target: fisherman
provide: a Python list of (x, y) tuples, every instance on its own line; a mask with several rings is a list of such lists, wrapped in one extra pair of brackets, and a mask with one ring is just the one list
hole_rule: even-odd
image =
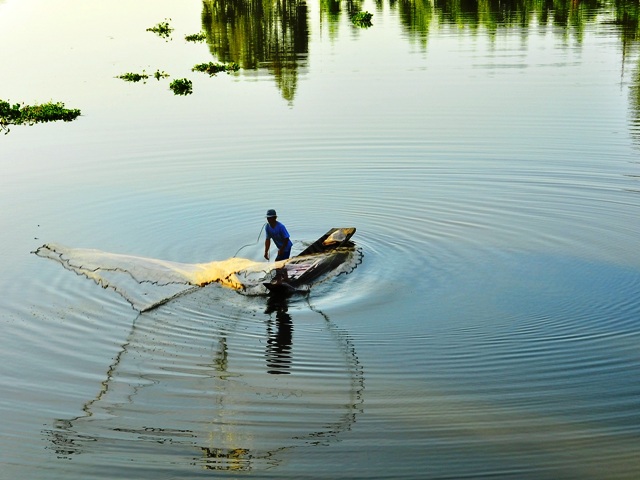
[(284, 260), (289, 258), (292, 246), (292, 243), (289, 237), (289, 234), (285, 226), (281, 223), (277, 221), (277, 215), (275, 209), (269, 209), (266, 214), (266, 218), (268, 223), (266, 227), (266, 233), (264, 258), (269, 261), (269, 250), (272, 238), (278, 250), (276, 261)]

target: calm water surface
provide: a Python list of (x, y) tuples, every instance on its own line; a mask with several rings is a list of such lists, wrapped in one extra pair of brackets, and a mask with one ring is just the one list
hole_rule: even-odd
[[(76, 122), (13, 128), (0, 139), (2, 226), (0, 408), (0, 477), (64, 479), (237, 477), (288, 478), (432, 478), (631, 479), (640, 477), (640, 200), (639, 193), (640, 87), (636, 23), (619, 21), (637, 14), (623, 3), (555, 3), (546, 8), (504, 5), (463, 8), (447, 2), (302, 2), (156, 1), (0, 0), (0, 98), (14, 102), (60, 101), (84, 113)], [(212, 284), (141, 314), (123, 297), (32, 253), (45, 242), (151, 259), (192, 264), (238, 258), (261, 260), (263, 236), (257, 241), (267, 208), (276, 208), (292, 235), (296, 252), (332, 227), (354, 226), (362, 262), (353, 270), (314, 287), (309, 294), (278, 303)], [(240, 72), (213, 76), (190, 71), (196, 63), (238, 62)], [(164, 70), (172, 78), (128, 84), (115, 76)], [(370, 29), (352, 26), (348, 15), (359, 8), (374, 13)], [(168, 89), (171, 79), (192, 79), (193, 94), (178, 97)], [(167, 40), (145, 30), (166, 19), (175, 30)], [(162, 296), (161, 287), (129, 282), (141, 295)], [(205, 32), (204, 43), (185, 42), (184, 35)]]

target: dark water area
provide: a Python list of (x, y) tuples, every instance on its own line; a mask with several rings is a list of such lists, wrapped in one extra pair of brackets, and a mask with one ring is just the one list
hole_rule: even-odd
[[(11, 127), (0, 139), (2, 246), (1, 250), (0, 478), (86, 479), (91, 478), (390, 478), (636, 479), (640, 474), (640, 320), (639, 73), (637, 2), (249, 1), (109, 2), (0, 0), (0, 99), (31, 104), (56, 100), (83, 111), (75, 121)], [(272, 207), (292, 235), (294, 255), (332, 227), (356, 227), (357, 257), (304, 293), (279, 300), (220, 281), (233, 273), (271, 272), (275, 263), (264, 261), (264, 215)], [(211, 76), (192, 69), (203, 62), (237, 63), (239, 70)], [(178, 78), (192, 81), (192, 93), (175, 96), (169, 84)], [(146, 30), (165, 20), (174, 29), (166, 38)], [(355, 25), (350, 18), (360, 11), (372, 12), (371, 25)], [(130, 71), (149, 76), (136, 84), (116, 77)], [(74, 262), (42, 254), (44, 244)], [(187, 41), (184, 36), (202, 32), (203, 41)]]

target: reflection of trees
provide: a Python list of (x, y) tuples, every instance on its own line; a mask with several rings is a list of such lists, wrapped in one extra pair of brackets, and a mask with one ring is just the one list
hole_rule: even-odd
[[(626, 59), (631, 47), (637, 47), (637, 43), (640, 37), (640, 2), (637, 0), (614, 0), (614, 6), (615, 24), (619, 26), (622, 40), (623, 70), (623, 77)], [(629, 95), (630, 113), (630, 125), (631, 135), (637, 143), (640, 143), (640, 64), (638, 64), (632, 78)]]
[[(459, 0), (433, 0), (433, 7), (440, 23), (456, 24), (461, 27), (470, 28), (484, 27), (488, 32), (494, 32), (500, 27), (508, 27), (512, 26), (529, 27), (534, 22), (544, 25), (551, 23), (556, 26), (567, 27), (572, 27), (580, 30), (599, 3), (595, 0)], [(414, 4), (424, 3), (424, 0), (404, 0), (405, 3)], [(427, 9), (421, 8), (428, 16), (433, 15)]]
[(631, 134), (635, 141), (636, 145), (640, 144), (640, 64), (638, 64), (634, 74), (629, 96), (630, 110), (630, 125)]
[(321, 22), (327, 25), (330, 38), (334, 39), (337, 38), (339, 20), (341, 13), (341, 0), (320, 0), (320, 14)]
[(431, 0), (397, 0), (397, 6), (401, 21), (405, 29), (414, 36), (419, 38), (422, 45), (425, 46), (428, 32), (433, 19), (434, 11)]
[(362, 0), (320, 0), (320, 9), (322, 14), (328, 19), (337, 20), (344, 7), (344, 9), (349, 17), (362, 10)]
[(629, 47), (635, 44), (639, 38), (639, 28), (640, 2), (637, 0), (616, 0), (614, 11), (614, 23), (619, 26), (623, 45), (622, 51), (623, 53), (623, 67)]
[(207, 35), (207, 40), (212, 54), (223, 62), (235, 62), (245, 69), (267, 68), (276, 78), (276, 82), (284, 98), (291, 102), (295, 95), (299, 66), (305, 59), (308, 52), (309, 35), (307, 6), (304, 0), (206, 0), (203, 3), (202, 20), (203, 28)]
[[(609, 0), (604, 2), (597, 0), (389, 0), (390, 8), (397, 8), (402, 22), (409, 32), (422, 35), (428, 33), (430, 27), (441, 24), (454, 24), (462, 28), (475, 28), (482, 27), (491, 32), (502, 27), (529, 27), (533, 25), (552, 25), (557, 27), (570, 28), (577, 32), (581, 32), (587, 22), (595, 20), (598, 14), (609, 11), (614, 13), (616, 23), (624, 26), (626, 34), (631, 34), (636, 38), (638, 30), (638, 15), (640, 4), (639, 0)], [(362, 2), (357, 0), (320, 0), (320, 9), (322, 18), (337, 22), (342, 12), (351, 15), (362, 8)], [(380, 1), (375, 2), (381, 8)]]
[(622, 27), (623, 38), (626, 41), (638, 40), (640, 9), (640, 2), (637, 0), (615, 0), (614, 4), (615, 22)]
[[(637, 44), (640, 37), (640, 0), (634, 0), (424, 0), (389, 0), (390, 6), (396, 10), (409, 39), (416, 39), (425, 49), (430, 29), (436, 29), (441, 25), (454, 25), (461, 29), (473, 31), (481, 28), (491, 36), (501, 29), (521, 28), (525, 33), (527, 29), (552, 27), (557, 34), (566, 36), (571, 35), (581, 42), (587, 23), (608, 23), (617, 26), (622, 43), (623, 77), (626, 58), (630, 51), (637, 51)], [(632, 114), (631, 127), (633, 136), (640, 141), (640, 64), (632, 79), (630, 91), (630, 103)], [(320, 5), (324, 17), (336, 21), (341, 13), (339, 0), (321, 0)]]
[[(575, 33), (580, 34), (586, 22), (594, 19), (597, 9), (603, 6), (598, 0), (389, 0), (390, 7), (398, 10), (400, 20), (409, 34), (419, 37), (422, 43), (426, 45), (426, 36), (432, 27), (442, 24), (454, 24), (461, 28), (474, 29), (482, 27), (489, 32), (496, 32), (498, 28), (515, 26), (528, 27), (534, 23), (542, 25), (552, 25), (565, 28), (571, 28)], [(343, 10), (348, 16), (362, 8), (362, 2), (355, 0), (348, 1), (332, 0), (320, 0), (321, 17), (336, 24)], [(616, 0), (621, 3), (627, 0)]]
[[(287, 101), (292, 102), (295, 96), (299, 71), (306, 61), (309, 41), (308, 14), (305, 0), (203, 0), (202, 22), (212, 54), (221, 61), (238, 63), (245, 70), (267, 69), (275, 78), (282, 95)], [(389, 0), (390, 8), (395, 9), (407, 33), (425, 47), (430, 29), (446, 24), (453, 24), (461, 28), (474, 30), (482, 28), (491, 35), (502, 28), (518, 27), (523, 29), (548, 26), (555, 27), (560, 34), (572, 34), (580, 41), (586, 24), (597, 20), (602, 13), (611, 14), (613, 23), (620, 27), (624, 56), (628, 45), (638, 40), (640, 2), (636, 0), (506, 0)], [(341, 15), (349, 16), (363, 8), (363, 0), (319, 0), (320, 20), (325, 23), (331, 37), (335, 37)], [(638, 99), (638, 88), (634, 88), (632, 97)], [(382, 0), (376, 0), (377, 8), (382, 9)], [(634, 85), (640, 81), (636, 75)]]

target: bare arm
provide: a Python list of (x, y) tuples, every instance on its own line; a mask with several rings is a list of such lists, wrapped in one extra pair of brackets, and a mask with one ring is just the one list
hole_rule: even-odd
[(271, 244), (270, 238), (266, 238), (265, 243), (264, 259), (269, 260), (269, 254), (270, 242)]

